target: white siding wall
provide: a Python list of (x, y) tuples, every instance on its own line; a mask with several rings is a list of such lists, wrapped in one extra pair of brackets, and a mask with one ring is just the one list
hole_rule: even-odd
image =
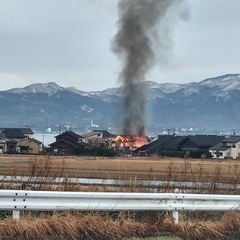
[(218, 151), (223, 154), (222, 155), (222, 156), (217, 157), (216, 152), (216, 150), (210, 150), (208, 151), (212, 154), (213, 158), (223, 159), (226, 158), (234, 158), (232, 159), (240, 158), (240, 141), (235, 144), (229, 143), (225, 144), (228, 146), (230, 146), (232, 147), (224, 151)]

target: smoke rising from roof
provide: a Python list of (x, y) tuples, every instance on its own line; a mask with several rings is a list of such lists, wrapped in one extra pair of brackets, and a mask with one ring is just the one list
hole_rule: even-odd
[[(144, 88), (142, 83), (145, 81), (146, 75), (154, 65), (157, 55), (161, 58), (161, 48), (166, 52), (166, 43), (170, 37), (166, 34), (160, 33), (161, 29), (166, 29), (161, 27), (161, 23), (162, 23), (166, 15), (171, 6), (174, 6), (180, 2), (180, 0), (120, 0), (118, 4), (118, 11), (119, 19), (117, 23), (118, 27), (118, 31), (113, 40), (112, 50), (121, 58), (123, 65), (121, 72), (119, 74), (119, 80), (121, 85), (122, 97), (123, 100), (121, 109), (121, 113), (123, 129), (123, 134), (132, 135), (145, 135), (145, 119), (146, 97), (146, 90)], [(158, 50), (160, 53), (156, 54)]]

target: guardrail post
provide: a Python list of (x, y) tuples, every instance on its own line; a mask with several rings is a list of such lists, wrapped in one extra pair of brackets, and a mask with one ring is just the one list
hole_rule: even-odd
[[(179, 220), (178, 211), (172, 211), (172, 213), (173, 219), (175, 224), (178, 224)], [(174, 193), (178, 193), (180, 191), (177, 189), (178, 188), (174, 189)]]
[(20, 217), (20, 211), (18, 210), (13, 210), (13, 215), (12, 213), (13, 219), (18, 221)]
[(178, 215), (178, 211), (172, 211), (172, 213), (173, 219), (175, 224), (178, 224), (178, 219), (179, 221)]

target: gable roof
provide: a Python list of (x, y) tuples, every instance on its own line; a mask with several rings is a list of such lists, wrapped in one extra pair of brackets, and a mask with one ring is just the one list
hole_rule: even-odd
[(213, 146), (219, 143), (224, 139), (225, 139), (225, 136), (211, 135), (190, 135), (186, 137), (194, 142), (198, 147), (203, 148), (208, 148)]
[(61, 142), (63, 142), (75, 148), (76, 147), (84, 146), (88, 146), (88, 145), (82, 142), (80, 143), (76, 143), (66, 139), (59, 139), (59, 140), (48, 145), (51, 147), (55, 146), (56, 145)]
[(222, 143), (235, 143), (240, 141), (240, 136), (234, 135), (232, 136), (231, 136), (222, 140)]
[[(137, 149), (137, 151), (142, 152), (147, 152), (148, 154), (152, 154), (156, 153), (164, 147), (168, 146), (166, 145), (164, 145), (167, 141), (171, 139), (176, 138), (177, 137), (170, 135), (159, 135), (157, 139), (154, 140), (149, 143), (142, 146)], [(169, 144), (170, 145), (171, 145), (170, 141)], [(173, 142), (172, 143), (173, 145)]]
[(74, 147), (78, 146), (77, 145), (77, 144), (69, 140), (64, 139), (60, 139), (60, 140), (54, 142), (48, 145), (51, 147), (58, 144), (58, 143), (62, 142), (66, 143), (71, 146)]
[(84, 138), (82, 136), (72, 131), (67, 131), (63, 132), (60, 134), (54, 137), (57, 138), (61, 137), (65, 135), (69, 135), (73, 137), (78, 139), (79, 138)]
[(42, 142), (34, 138), (29, 138), (30, 140), (38, 144), (42, 144)]
[(168, 135), (159, 135), (158, 138), (153, 140), (146, 144), (145, 144), (137, 149), (139, 151), (151, 151), (149, 150), (153, 149), (163, 142), (170, 138), (170, 136)]
[[(29, 140), (30, 142), (34, 142), (39, 145), (43, 143), (37, 140), (38, 139), (30, 138), (25, 138), (27, 139), (23, 139), (19, 141), (17, 145), (22, 146), (24, 146), (21, 144), (27, 145), (28, 145)], [(24, 143), (25, 141), (25, 144)]]

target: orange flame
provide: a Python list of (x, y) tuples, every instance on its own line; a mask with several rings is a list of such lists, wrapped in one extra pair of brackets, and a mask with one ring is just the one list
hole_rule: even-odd
[(127, 148), (136, 148), (140, 147), (145, 144), (147, 143), (147, 138), (144, 136), (134, 136), (122, 135), (118, 135), (114, 141), (119, 143), (119, 147), (122, 148), (126, 147)]

